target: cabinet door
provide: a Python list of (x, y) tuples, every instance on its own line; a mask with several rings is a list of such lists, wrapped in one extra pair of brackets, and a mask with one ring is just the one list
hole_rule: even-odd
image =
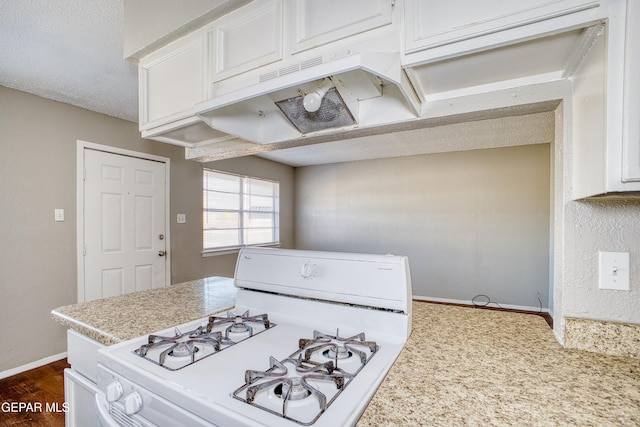
[(640, 52), (638, 48), (640, 44), (640, 4), (636, 1), (628, 1), (627, 6), (627, 36), (625, 44), (625, 74), (623, 148), (623, 182), (640, 181), (640, 78)]
[(293, 0), (287, 4), (291, 6), (289, 18), (292, 25), (291, 43), (293, 54), (308, 49), (382, 26), (392, 23), (392, 0)]
[(282, 0), (256, 0), (246, 6), (227, 15), (216, 21), (209, 31), (209, 36), (211, 59), (212, 83), (276, 61), (282, 58)]
[(204, 37), (202, 32), (197, 32), (174, 42), (142, 59), (139, 66), (140, 104), (140, 130), (148, 129), (167, 122), (182, 118), (188, 115), (195, 104), (205, 99), (204, 62)]
[(405, 52), (409, 53), (441, 45), (501, 31), (581, 11), (599, 6), (600, 0), (494, 0), (472, 1), (465, 2), (462, 8), (460, 2), (446, 0), (407, 0), (405, 7)]

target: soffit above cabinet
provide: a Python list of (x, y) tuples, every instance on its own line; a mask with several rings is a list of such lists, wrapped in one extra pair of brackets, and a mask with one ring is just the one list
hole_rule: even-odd
[(123, 5), (124, 17), (123, 21), (124, 43), (124, 57), (132, 62), (136, 62), (158, 49), (178, 38), (188, 34), (196, 29), (225, 15), (236, 9), (248, 4), (251, 0), (208, 0), (186, 1), (164, 0), (124, 0)]
[(259, 154), (260, 157), (297, 167), (323, 164), (440, 153), (505, 147), (518, 145), (549, 144), (554, 140), (555, 122), (554, 109), (558, 106), (558, 102), (546, 102), (507, 110), (470, 114), (444, 119), (429, 119), (414, 128), (407, 126), (399, 127), (392, 133), (370, 135), (325, 143), (312, 144), (305, 146), (281, 149)]

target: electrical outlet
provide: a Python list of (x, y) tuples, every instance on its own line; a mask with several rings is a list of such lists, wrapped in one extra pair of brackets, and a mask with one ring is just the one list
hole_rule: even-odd
[(182, 224), (186, 223), (186, 214), (177, 214), (177, 223)]
[(624, 290), (629, 291), (629, 252), (605, 252), (599, 251), (599, 289)]
[(65, 220), (64, 213), (64, 209), (54, 209), (54, 221), (59, 222), (59, 221), (63, 221)]

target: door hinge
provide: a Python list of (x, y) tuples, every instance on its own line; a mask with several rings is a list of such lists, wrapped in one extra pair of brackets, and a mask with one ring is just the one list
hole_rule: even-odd
[(83, 256), (86, 256), (87, 248), (86, 243), (84, 243), (83, 246)]
[(86, 168), (83, 168), (83, 180), (86, 180), (86, 177), (87, 173)]

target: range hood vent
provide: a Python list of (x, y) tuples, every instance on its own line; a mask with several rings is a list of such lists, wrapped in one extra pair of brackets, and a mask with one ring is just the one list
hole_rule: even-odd
[(337, 90), (334, 86), (328, 90), (323, 99), (318, 110), (311, 112), (306, 110), (303, 104), (304, 95), (299, 96), (276, 102), (276, 104), (289, 121), (303, 134), (330, 129), (342, 128), (356, 125), (357, 123)]
[[(252, 143), (267, 144), (294, 140), (320, 134), (340, 132), (357, 127), (378, 126), (387, 122), (395, 122), (415, 119), (419, 111), (419, 101), (400, 66), (400, 56), (398, 52), (351, 52), (350, 55), (336, 58), (334, 54), (326, 57), (315, 57), (283, 66), (267, 73), (248, 74), (218, 82), (215, 91), (218, 95), (196, 106), (194, 111), (201, 121), (215, 130)], [(305, 96), (325, 87), (329, 83), (330, 87), (323, 94), (319, 109), (315, 112), (305, 109), (303, 102)]]
[(318, 57), (303, 61), (302, 61), (292, 65), (285, 67), (260, 75), (259, 80), (261, 83), (272, 79), (286, 75), (309, 68), (323, 63), (322, 57)]

